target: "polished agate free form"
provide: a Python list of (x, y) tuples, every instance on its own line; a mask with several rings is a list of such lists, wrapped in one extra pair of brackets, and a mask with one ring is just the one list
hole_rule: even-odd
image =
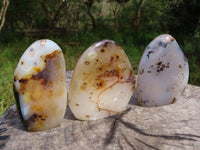
[(111, 40), (101, 40), (103, 41), (96, 42), (85, 51), (80, 58), (77, 63), (72, 76), (69, 92), (69, 105), (74, 115), (77, 119), (84, 120), (94, 120), (107, 117), (111, 115), (119, 113), (126, 109), (126, 107), (132, 95), (135, 88), (135, 80), (133, 71), (131, 65), (127, 56), (122, 48), (118, 44)]
[(28, 131), (40, 131), (49, 129), (60, 125), (64, 117), (67, 101), (67, 94), (65, 78), (65, 62), (63, 54), (60, 47), (54, 42), (45, 38), (44, 40), (39, 40), (30, 45), (21, 57), (14, 73), (14, 92), (17, 106), (19, 114), (23, 124)]

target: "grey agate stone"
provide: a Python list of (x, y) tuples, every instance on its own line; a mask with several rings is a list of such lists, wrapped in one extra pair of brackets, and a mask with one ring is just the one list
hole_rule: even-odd
[(169, 104), (175, 102), (180, 96), (183, 92), (187, 84), (189, 76), (189, 68), (187, 60), (175, 39), (170, 35), (164, 34), (157, 37), (147, 46), (141, 59), (139, 64), (138, 77), (136, 91), (137, 96), (138, 104), (142, 106), (160, 106)]

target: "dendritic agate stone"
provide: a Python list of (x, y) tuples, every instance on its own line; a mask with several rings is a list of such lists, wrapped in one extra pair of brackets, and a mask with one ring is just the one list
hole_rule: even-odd
[(72, 78), (69, 91), (69, 105), (74, 115), (77, 119), (84, 120), (93, 120), (107, 117), (108, 116), (124, 111), (133, 93), (135, 86), (135, 80), (133, 71), (131, 65), (127, 56), (122, 48), (117, 44), (113, 41), (109, 40), (103, 40), (94, 44), (85, 51), (80, 58), (76, 65)]
[(67, 101), (67, 94), (65, 78), (65, 62), (63, 54), (60, 47), (57, 44), (50, 40), (44, 39), (46, 40), (39, 40), (30, 45), (21, 57), (16, 68), (14, 75), (14, 92), (16, 100), (17, 107), (23, 124), (28, 131), (40, 131), (49, 129), (60, 125), (64, 117)]
[(138, 75), (136, 92), (139, 105), (146, 106), (160, 106), (168, 104), (173, 103), (180, 97), (186, 86), (188, 81), (189, 75), (189, 68), (187, 60), (175, 39), (171, 36), (167, 34), (159, 36), (152, 41), (146, 48), (142, 57), (140, 61)]

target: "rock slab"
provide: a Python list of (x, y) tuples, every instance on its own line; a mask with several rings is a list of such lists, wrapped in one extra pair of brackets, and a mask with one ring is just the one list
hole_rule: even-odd
[[(191, 85), (187, 85), (182, 97), (174, 104), (160, 107), (149, 107), (151, 108), (137, 106), (135, 94), (132, 97), (127, 109), (123, 113), (103, 119), (92, 121), (80, 121), (74, 118), (69, 108), (67, 108), (64, 121), (62, 122), (61, 126), (46, 131), (38, 132), (27, 132), (23, 127), (16, 110), (15, 104), (12, 104), (4, 113), (0, 118), (0, 149), (11, 150), (67, 150), (65, 149), (74, 150), (140, 150), (144, 149), (161, 150), (180, 150), (184, 149), (193, 150), (200, 150), (200, 87)], [(69, 87), (72, 71), (67, 71), (67, 87)]]

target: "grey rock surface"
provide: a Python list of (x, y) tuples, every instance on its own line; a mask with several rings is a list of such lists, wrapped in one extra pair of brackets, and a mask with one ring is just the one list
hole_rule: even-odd
[[(29, 132), (25, 131), (19, 118), (16, 109), (15, 104), (12, 104), (4, 113), (0, 118), (0, 149), (11, 150), (67, 150), (65, 149), (74, 150), (120, 150), (122, 149), (127, 150), (131, 149), (140, 150), (148, 149), (157, 150), (180, 150), (184, 149), (193, 150), (200, 150), (200, 87), (189, 85), (187, 85), (182, 97), (177, 102), (173, 104), (160, 107), (149, 107), (151, 108), (137, 106), (135, 94), (132, 97), (126, 111), (125, 111), (120, 114), (104, 119), (93, 121), (80, 121), (75, 119), (69, 108), (67, 110), (64, 120), (60, 126), (46, 131), (38, 132)], [(67, 71), (67, 85), (69, 88), (70, 79), (73, 71)]]

